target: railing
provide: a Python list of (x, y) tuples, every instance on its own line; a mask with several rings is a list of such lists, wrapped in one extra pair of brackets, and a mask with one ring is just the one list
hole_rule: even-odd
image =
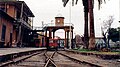
[(42, 30), (44, 28), (42, 27), (33, 27), (33, 30)]
[(32, 22), (30, 18), (29, 17), (28, 20), (28, 24), (30, 24), (31, 26)]
[(16, 20), (20, 23), (21, 23), (31, 29), (32, 29), (32, 26), (27, 22), (22, 19), (20, 19)]
[[(50, 26), (56, 26), (55, 23), (47, 23), (49, 24), (44, 24), (43, 27), (39, 27), (35, 26), (34, 25), (33, 30), (41, 30), (45, 27)], [(64, 23), (63, 27), (64, 26), (75, 26), (71, 23)], [(58, 26), (59, 26), (59, 25), (58, 24)], [(62, 26), (62, 25), (61, 24), (61, 26)]]
[[(47, 23), (49, 24), (44, 24), (43, 27), (51, 26), (60, 26), (58, 25), (54, 25), (56, 24), (54, 23)], [(61, 26), (75, 26), (71, 23), (65, 23), (62, 25), (59, 25)]]

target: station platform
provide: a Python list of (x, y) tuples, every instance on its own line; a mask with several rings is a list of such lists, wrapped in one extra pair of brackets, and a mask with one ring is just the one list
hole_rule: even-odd
[(11, 54), (19, 53), (24, 52), (32, 51), (39, 50), (43, 50), (47, 48), (0, 48), (0, 56)]
[[(21, 58), (22, 56), (26, 58), (31, 56), (34, 55), (35, 53), (38, 53), (47, 49), (46, 48), (0, 48), (0, 67), (5, 65), (9, 63), (16, 62), (19, 61), (19, 59), (16, 58)], [(16, 61), (12, 61), (13, 59), (17, 59)], [(23, 58), (24, 59), (24, 58)], [(20, 60), (21, 60), (21, 59)]]

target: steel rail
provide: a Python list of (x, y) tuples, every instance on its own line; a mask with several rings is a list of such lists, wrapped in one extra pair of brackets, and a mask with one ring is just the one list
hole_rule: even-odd
[(24, 60), (36, 55), (41, 54), (40, 52), (36, 52), (25, 56), (22, 56), (17, 58), (13, 58), (13, 59), (6, 62), (1, 63), (0, 66), (1, 67), (7, 66), (7, 65), (11, 64), (15, 64), (16, 63)]
[(47, 55), (47, 51), (44, 55), (48, 58), (46, 59), (47, 61), (44, 67), (47, 67), (51, 61), (51, 63), (52, 63), (54, 67), (57, 67), (57, 65), (55, 64), (53, 59), (52, 59), (54, 55), (56, 52), (56, 50), (50, 57)]
[(57, 53), (70, 59), (73, 61), (75, 61), (79, 63), (83, 63), (88, 64), (91, 66), (96, 67), (102, 67), (102, 66), (94, 64), (87, 62), (76, 59), (69, 56), (65, 54), (58, 52)]

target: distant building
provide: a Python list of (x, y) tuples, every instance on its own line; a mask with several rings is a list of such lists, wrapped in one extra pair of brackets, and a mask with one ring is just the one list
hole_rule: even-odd
[(28, 45), (29, 41), (29, 34), (32, 29), (33, 19), (34, 16), (32, 12), (24, 1), (17, 1), (13, 0), (15, 1), (9, 0), (10, 1), (6, 0), (8, 1), (0, 1), (0, 14), (1, 12), (0, 16), (1, 14), (0, 19), (1, 17), (0, 22), (0, 30), (1, 28), (0, 33), (0, 47), (1, 45), (4, 46), (9, 42), (10, 42), (11, 46), (11, 47), (13, 46), (17, 46), (15, 45), (19, 42), (21, 42), (22, 46), (24, 46)]
[(75, 43), (77, 48), (83, 47), (84, 46), (83, 37), (79, 35), (75, 35)]

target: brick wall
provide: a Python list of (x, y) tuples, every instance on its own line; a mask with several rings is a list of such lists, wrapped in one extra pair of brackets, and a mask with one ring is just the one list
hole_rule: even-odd
[[(13, 33), (13, 23), (8, 20), (4, 19), (6, 18), (1, 18), (0, 25), (1, 29), (0, 34), (2, 33), (2, 26), (5, 25), (6, 27), (5, 40), (5, 46), (7, 43), (8, 41), (9, 43), (10, 39), (10, 33)], [(0, 42), (1, 40), (1, 34), (0, 36)]]
[(64, 17), (55, 17), (55, 25), (58, 26), (64, 26)]
[(15, 6), (11, 5), (6, 5), (8, 6), (7, 9), (7, 14), (14, 18), (15, 18), (16, 14), (15, 16), (16, 13), (15, 8)]

